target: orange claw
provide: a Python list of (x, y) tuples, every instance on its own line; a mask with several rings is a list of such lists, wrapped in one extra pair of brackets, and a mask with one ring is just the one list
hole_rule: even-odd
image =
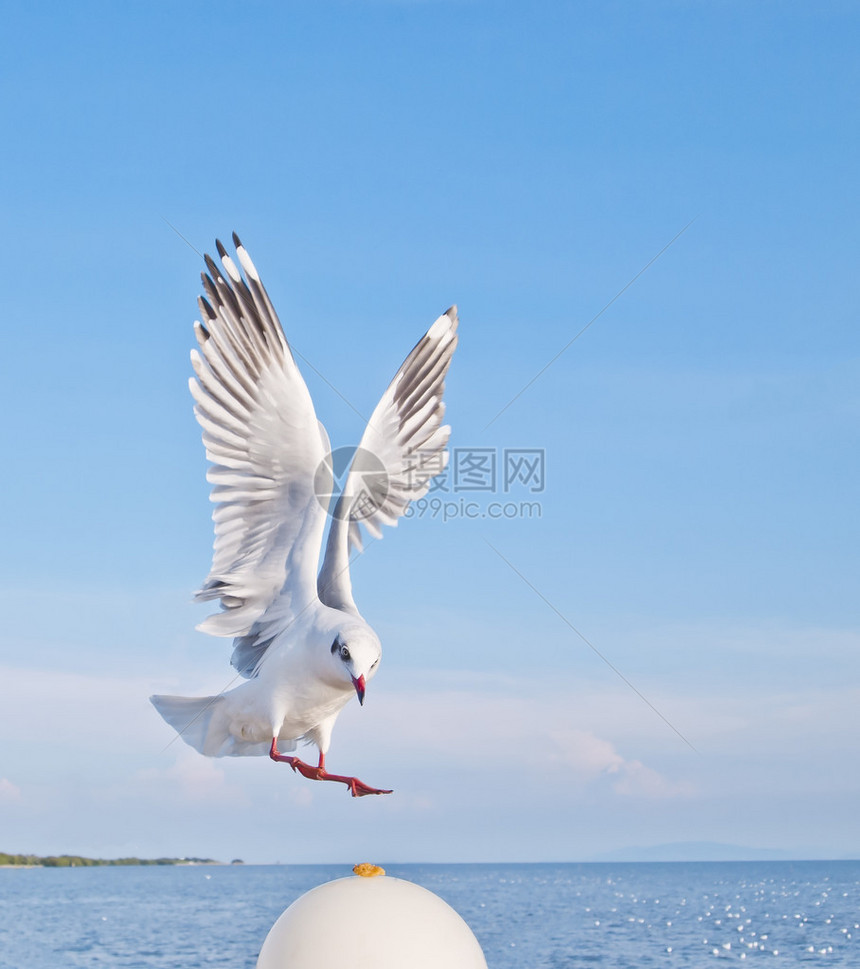
[(276, 762), (287, 763), (293, 770), (297, 771), (305, 777), (314, 780), (339, 782), (345, 784), (354, 798), (372, 794), (390, 794), (393, 790), (377, 789), (365, 784), (357, 778), (348, 776), (331, 774), (326, 771), (324, 754), (320, 753), (319, 765), (314, 767), (293, 756), (282, 754), (277, 750), (277, 738), (273, 738), (269, 754), (270, 758)]

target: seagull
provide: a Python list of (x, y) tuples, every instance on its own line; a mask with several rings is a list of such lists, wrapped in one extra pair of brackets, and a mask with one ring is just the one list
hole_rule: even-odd
[[(211, 571), (194, 598), (198, 601), (220, 600), (220, 610), (196, 627), (203, 632), (233, 639), (231, 663), (245, 682), (214, 697), (151, 696), (151, 703), (186, 743), (208, 757), (268, 755), (310, 779), (343, 783), (353, 796), (390, 793), (351, 776), (328, 773), (325, 760), (337, 716), (354, 695), (363, 706), (367, 685), (380, 667), (381, 640), (355, 607), (350, 580), (350, 553), (362, 550), (361, 526), (378, 539), (383, 525), (393, 526), (445, 467), (450, 427), (442, 424), (444, 383), (457, 342), (457, 309), (453, 306), (436, 320), (407, 357), (374, 410), (348, 468), (341, 469), (342, 487), (331, 511), (338, 470), (324, 426), (317, 419), (311, 398), (261, 278), (236, 233), (232, 234), (238, 265), (217, 239), (221, 267), (207, 254), (195, 334), (198, 346), (190, 355), (195, 376), (189, 382), (208, 460), (215, 538)], [(291, 754), (300, 742), (315, 744), (319, 753), (316, 767)], [(319, 562), (327, 517), (329, 528), (321, 569)]]

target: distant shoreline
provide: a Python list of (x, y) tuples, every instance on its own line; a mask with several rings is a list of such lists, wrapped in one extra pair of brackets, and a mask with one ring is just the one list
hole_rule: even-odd
[[(41, 856), (21, 854), (0, 853), (0, 868), (57, 868), (123, 866), (172, 866), (219, 865), (223, 863), (213, 859), (195, 858), (169, 858), (145, 859), (133, 857), (114, 859), (100, 859), (69, 855), (49, 856)], [(232, 864), (241, 864), (238, 859)]]
[[(594, 857), (584, 860), (542, 861), (530, 861), (408, 862), (385, 862), (384, 867), (395, 870), (399, 867), (421, 866), (442, 868), (453, 866), (504, 867), (569, 866), (608, 867), (614, 865), (701, 865), (776, 864), (780, 865), (841, 864), (860, 864), (860, 854), (842, 857), (815, 857), (811, 855), (795, 857), (769, 857), (759, 856), (718, 858), (714, 857), (633, 857), (625, 853), (620, 857)], [(0, 869), (22, 869), (68, 867), (89, 867), (200, 866), (287, 867), (295, 869), (321, 869), (342, 868), (346, 871), (351, 871), (353, 862), (252, 862), (247, 864), (241, 859), (235, 859), (230, 862), (199, 858), (168, 858), (146, 859), (136, 858), (98, 859), (67, 855), (57, 856), (11, 855), (0, 852)]]

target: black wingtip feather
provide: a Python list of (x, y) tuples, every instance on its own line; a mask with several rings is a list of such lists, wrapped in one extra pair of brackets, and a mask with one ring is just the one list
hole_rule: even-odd
[(221, 276), (221, 272), (218, 266), (209, 254), (205, 254), (204, 257), (205, 262), (211, 277), (214, 280)]
[(205, 297), (201, 296), (198, 299), (198, 304), (200, 307), (202, 312), (207, 316), (209, 320), (217, 320), (217, 315), (210, 304)]
[(216, 288), (213, 281), (207, 273), (201, 273), (201, 280), (205, 294), (211, 304), (217, 305), (219, 301)]
[(241, 242), (236, 232), (233, 230), (232, 238), (234, 245), (238, 248), (242, 246)]
[(227, 251), (219, 239), (216, 239), (216, 247), (219, 257), (223, 258), (227, 255)]

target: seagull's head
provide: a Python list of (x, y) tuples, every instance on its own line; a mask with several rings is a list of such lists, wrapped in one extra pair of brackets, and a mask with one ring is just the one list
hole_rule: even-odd
[(378, 638), (369, 627), (355, 627), (341, 628), (331, 645), (330, 651), (338, 677), (351, 684), (357, 694), (360, 704), (363, 704), (367, 682), (375, 675), (381, 656), (381, 645)]

